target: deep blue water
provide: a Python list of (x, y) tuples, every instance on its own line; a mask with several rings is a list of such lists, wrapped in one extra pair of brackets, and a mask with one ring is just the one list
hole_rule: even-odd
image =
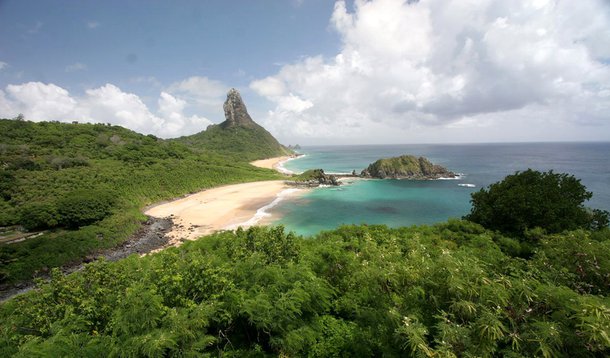
[[(328, 172), (359, 172), (369, 164), (380, 158), (408, 154), (427, 157), (434, 163), (442, 165), (455, 172), (465, 174), (461, 180), (416, 181), (396, 180), (362, 180), (337, 188), (322, 188), (316, 189), (296, 199), (282, 202), (271, 211), (282, 217), (277, 222), (298, 233), (307, 235), (334, 228), (342, 224), (355, 223), (384, 224), (395, 226), (441, 222), (453, 217), (461, 217), (470, 211), (470, 194), (519, 170), (534, 169), (542, 171), (552, 170), (575, 175), (593, 194), (593, 198), (586, 205), (591, 207), (610, 210), (610, 143), (521, 143), (517, 144), (417, 145), (341, 146), (327, 146), (305, 147), (300, 151), (307, 156), (286, 163), (285, 168), (298, 172), (313, 168), (321, 168)], [(461, 187), (460, 183), (475, 184), (475, 188)]]

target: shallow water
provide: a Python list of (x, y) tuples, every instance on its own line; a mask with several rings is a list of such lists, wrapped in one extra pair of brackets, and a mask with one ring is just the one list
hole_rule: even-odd
[[(470, 194), (519, 170), (534, 169), (543, 171), (551, 170), (573, 174), (594, 194), (587, 206), (610, 210), (610, 143), (529, 143), (525, 144), (419, 145), (345, 146), (304, 147), (302, 151), (306, 156), (283, 164), (287, 169), (297, 172), (312, 168), (321, 168), (328, 172), (359, 172), (369, 164), (380, 158), (405, 154), (420, 155), (455, 172), (465, 174), (458, 180), (413, 181), (399, 180), (357, 180), (348, 185), (337, 188), (320, 188), (294, 199), (283, 201), (271, 209), (275, 217), (281, 217), (275, 221), (300, 234), (307, 235), (334, 228), (339, 225), (353, 223), (386, 224), (390, 226), (400, 226), (441, 222), (453, 217), (461, 217), (470, 211)], [(473, 187), (459, 184), (473, 184)]]

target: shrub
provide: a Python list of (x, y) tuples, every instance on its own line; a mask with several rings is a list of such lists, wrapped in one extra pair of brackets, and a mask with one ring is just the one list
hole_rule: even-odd
[(61, 217), (61, 223), (69, 228), (76, 228), (94, 223), (103, 219), (109, 215), (115, 202), (113, 195), (107, 191), (99, 190), (79, 190), (69, 193), (58, 201), (58, 210)]
[(31, 203), (25, 204), (20, 207), (19, 212), (20, 222), (24, 228), (28, 230), (45, 229), (56, 227), (59, 223), (59, 215), (56, 207), (53, 203), (45, 202), (35, 202)]
[(572, 175), (549, 172), (540, 172), (529, 169), (508, 176), (503, 180), (477, 192), (472, 194), (472, 209), (465, 219), (478, 223), (487, 228), (505, 233), (521, 235), (530, 229), (538, 227), (549, 233), (557, 233), (566, 230), (600, 228), (607, 225), (609, 212), (598, 210), (591, 210), (584, 207), (583, 203), (592, 197), (592, 193)]

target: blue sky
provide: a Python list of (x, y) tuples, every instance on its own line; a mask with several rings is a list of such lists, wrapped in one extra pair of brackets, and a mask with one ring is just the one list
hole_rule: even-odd
[(319, 0), (231, 1), (58, 1), (0, 0), (0, 116), (11, 117), (23, 112), (28, 120), (111, 122), (164, 137), (192, 134), (223, 120), (222, 101), (228, 88), (239, 88), (254, 119), (286, 143), (382, 143), (589, 140), (610, 140), (610, 46), (610, 5), (604, 0), (561, 1), (547, 0), (521, 0), (466, 2), (455, 0), (408, 1), (404, 0), (342, 1)]

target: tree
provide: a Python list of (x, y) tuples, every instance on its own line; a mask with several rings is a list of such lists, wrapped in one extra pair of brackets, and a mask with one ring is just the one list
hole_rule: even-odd
[(19, 210), (20, 222), (25, 229), (30, 230), (53, 228), (57, 226), (59, 217), (57, 211), (57, 209), (53, 203), (47, 202), (33, 202), (22, 205)]
[(115, 201), (112, 194), (102, 190), (78, 190), (70, 193), (59, 200), (57, 205), (62, 224), (70, 228), (79, 228), (77, 227), (88, 225), (103, 219), (110, 214)]
[(472, 194), (472, 209), (465, 219), (478, 223), (489, 229), (496, 230), (506, 233), (520, 235), (531, 229), (538, 227), (543, 229), (550, 233), (557, 233), (565, 230), (584, 229), (599, 229), (607, 225), (609, 212), (600, 210), (590, 210), (582, 204), (593, 196), (578, 179), (571, 175), (551, 171), (543, 173), (529, 169), (508, 176), (503, 180), (477, 192)]

